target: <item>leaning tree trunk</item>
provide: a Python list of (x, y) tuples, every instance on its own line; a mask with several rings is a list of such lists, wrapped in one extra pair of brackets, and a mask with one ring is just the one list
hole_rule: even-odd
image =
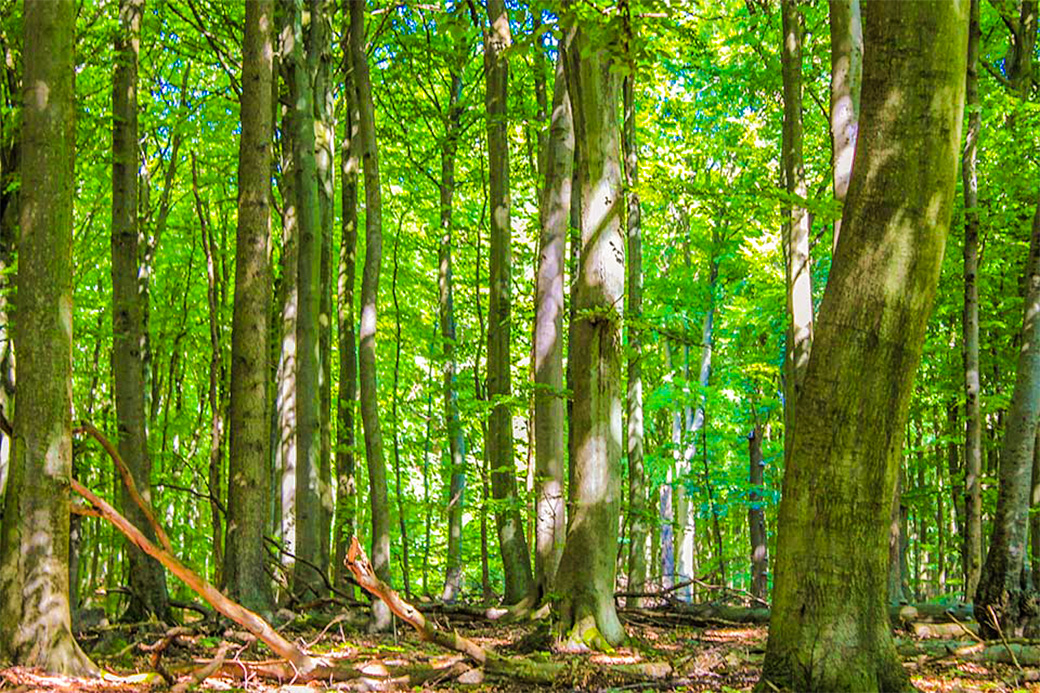
[(252, 611), (269, 612), (274, 600), (264, 566), (266, 555), (264, 541), (270, 489), (269, 460), (269, 437), (267, 410), (268, 345), (267, 341), (271, 275), (269, 243), (271, 229), (270, 170), (272, 151), (272, 40), (273, 0), (260, 0), (246, 4), (241, 107), (242, 121), (238, 173), (238, 220), (232, 336), (229, 427), (230, 445), (228, 483), (227, 528), (223, 575), (226, 593)]
[[(137, 70), (143, 0), (120, 0), (120, 25), (116, 43), (116, 62), (113, 80), (113, 160), (112, 231), (111, 238), (113, 302), (113, 348), (112, 361), (120, 453), (146, 501), (151, 505), (151, 461), (148, 451), (144, 394), (145, 380), (142, 346), (145, 329), (139, 285), (138, 184)], [(153, 614), (164, 620), (169, 619), (165, 573), (159, 564), (127, 541), (130, 599), (124, 618), (135, 623)], [(120, 504), (128, 519), (154, 540), (154, 534), (141, 511), (121, 486)]]
[[(390, 582), (390, 517), (383, 443), (378, 413), (378, 399), (376, 373), (377, 300), (382, 241), (380, 177), (371, 85), (364, 40), (364, 26), (365, 0), (350, 2), (350, 42), (354, 73), (355, 99), (359, 114), (359, 146), (364, 169), (366, 212), (366, 248), (361, 291), (361, 316), (359, 357), (360, 373), (360, 401), (368, 470), (372, 524), (372, 562), (376, 575), (385, 582)], [(391, 624), (391, 613), (382, 600), (373, 600), (370, 630), (387, 630)]]
[(508, 139), (507, 126), (508, 63), (504, 52), (512, 43), (504, 0), (488, 0), (487, 8), (490, 27), (485, 34), (486, 111), (489, 158), (489, 203), (491, 214), (489, 264), (488, 364), (487, 395), (492, 404), (486, 444), (491, 468), (492, 494), (498, 505), (495, 517), (505, 582), (504, 603), (517, 604), (532, 593), (533, 581), (527, 543), (516, 497), (516, 479), (512, 430), (510, 337), (511, 329), (511, 248)]
[(967, 132), (962, 157), (962, 176), (964, 196), (964, 229), (963, 266), (964, 287), (962, 328), (963, 336), (962, 345), (965, 392), (965, 443), (964, 447), (965, 493), (964, 564), (966, 601), (972, 600), (979, 582), (982, 566), (982, 509), (981, 486), (982, 462), (979, 351), (978, 274), (978, 238), (979, 230), (977, 148), (981, 127), (978, 87), (978, 56), (980, 32), (979, 17), (979, 0), (971, 0), (971, 17), (968, 40), (966, 95)]
[(72, 455), (71, 408), (74, 146), (74, 60), (75, 7), (73, 1), (31, 0), (24, 7), (25, 84), (32, 86), (24, 92), (21, 208), (15, 334), (19, 350), (16, 379), (23, 394), (14, 413), (14, 441), (0, 549), (0, 658), (53, 673), (80, 676), (97, 674), (97, 670), (76, 643), (71, 632), (68, 596), (69, 500)]
[(798, 405), (780, 508), (773, 610), (760, 688), (800, 690), (910, 690), (909, 681), (896, 653), (886, 610), (889, 520), (913, 384), (935, 291), (953, 202), (962, 119), (968, 0), (929, 2), (881, 2), (869, 4), (864, 29), (865, 58), (861, 124), (840, 242), (820, 310), (813, 348)]
[[(845, 201), (852, 172), (859, 118), (863, 51), (860, 0), (829, 0), (831, 51), (830, 127), (832, 149), (832, 187), (834, 198), (841, 203)], [(840, 217), (834, 221), (832, 249), (836, 249), (840, 235), (841, 221)]]
[(608, 648), (625, 640), (625, 631), (616, 614), (614, 592), (621, 492), (620, 473), (622, 439), (621, 368), (621, 314), (625, 280), (624, 243), (620, 220), (624, 208), (618, 126), (616, 116), (621, 82), (606, 48), (593, 49), (585, 30), (572, 27), (573, 43), (566, 48), (567, 76), (579, 153), (578, 178), (581, 197), (580, 220), (581, 239), (576, 296), (576, 320), (569, 352), (575, 393), (571, 423), (574, 446), (571, 510), (565, 548), (560, 563), (556, 588), (561, 596), (559, 628), (568, 648)]
[(1002, 631), (1006, 634), (1020, 634), (1029, 617), (1036, 617), (1035, 606), (1028, 604), (1023, 588), (1030, 489), (1037, 423), (1040, 418), (1040, 199), (1033, 222), (1029, 256), (1025, 270), (1027, 291), (1015, 382), (1000, 461), (998, 500), (989, 548), (974, 600), (983, 637), (996, 637)]
[(563, 389), (563, 335), (565, 247), (569, 223), (574, 152), (573, 124), (564, 63), (564, 50), (561, 46), (555, 72), (555, 82), (548, 147), (545, 158), (545, 185), (542, 198), (540, 248), (537, 275), (534, 346), (535, 364), (535, 423), (536, 515), (535, 580), (538, 600), (545, 599), (552, 591), (565, 539), (564, 469), (566, 449)]

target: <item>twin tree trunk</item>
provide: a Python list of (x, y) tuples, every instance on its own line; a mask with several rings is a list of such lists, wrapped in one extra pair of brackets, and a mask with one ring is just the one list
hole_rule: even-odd
[[(145, 407), (145, 372), (142, 348), (145, 332), (142, 298), (139, 291), (138, 165), (137, 74), (143, 0), (120, 0), (119, 14), (120, 26), (116, 41), (116, 61), (113, 79), (113, 130), (111, 268), (113, 292), (113, 368), (119, 451), (145, 501), (151, 505), (151, 460), (148, 452)], [(165, 574), (160, 564), (126, 541), (129, 569), (129, 605), (123, 617), (132, 622), (144, 620), (151, 614), (168, 621), (169, 611)], [(127, 518), (151, 540), (156, 538), (142, 511), (131, 499), (125, 487), (121, 485), (119, 496), (121, 507)]]
[(77, 676), (96, 675), (98, 671), (77, 645), (71, 633), (68, 596), (69, 494), (72, 460), (71, 406), (74, 148), (74, 61), (75, 6), (72, 0), (27, 0), (24, 10), (24, 105), (22, 127), (21, 196), (17, 312), (14, 338), (18, 345), (17, 380), (22, 393), (14, 413), (14, 439), (0, 547), (0, 658), (53, 673)]
[(620, 644), (626, 636), (616, 612), (614, 598), (618, 528), (621, 495), (620, 470), (622, 441), (621, 368), (621, 313), (625, 279), (625, 240), (622, 233), (623, 190), (617, 118), (620, 81), (606, 48), (593, 48), (589, 38), (581, 28), (571, 28), (573, 42), (565, 48), (567, 75), (578, 152), (577, 177), (580, 200), (580, 250), (575, 297), (575, 320), (569, 358), (574, 390), (571, 424), (573, 452), (568, 532), (557, 578), (557, 590), (561, 595), (559, 627), (568, 648), (607, 647)]
[(761, 689), (822, 690), (910, 690), (909, 682), (895, 651), (886, 608), (889, 521), (913, 382), (935, 291), (953, 200), (963, 110), (968, 1), (941, 0), (932, 2), (879, 2), (868, 5), (864, 25), (864, 76), (859, 137), (840, 241), (818, 318), (815, 340), (798, 405), (781, 500), (773, 610)]
[(267, 343), (271, 272), (269, 254), (271, 215), (269, 174), (272, 154), (272, 44), (273, 0), (257, 0), (246, 5), (241, 106), (242, 121), (238, 173), (238, 220), (231, 361), (230, 424), (227, 525), (223, 578), (228, 595), (250, 610), (267, 613), (274, 603), (264, 565), (267, 554), (263, 545), (271, 480), (268, 472), (270, 432), (266, 406), (267, 399), (268, 355)]

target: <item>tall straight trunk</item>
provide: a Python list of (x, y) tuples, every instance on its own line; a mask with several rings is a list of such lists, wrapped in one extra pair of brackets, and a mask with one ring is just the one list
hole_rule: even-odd
[(573, 43), (565, 48), (568, 85), (574, 117), (575, 138), (580, 153), (577, 163), (581, 199), (580, 218), (581, 239), (576, 296), (576, 318), (570, 350), (574, 387), (572, 433), (574, 441), (573, 498), (564, 552), (558, 569), (557, 590), (561, 595), (559, 628), (567, 646), (574, 648), (608, 648), (625, 640), (625, 632), (616, 613), (614, 596), (621, 490), (622, 406), (621, 402), (622, 358), (621, 326), (625, 273), (621, 219), (624, 208), (617, 111), (619, 105), (620, 79), (606, 48), (593, 48), (584, 28), (571, 28)]
[(765, 461), (762, 450), (762, 429), (757, 420), (748, 436), (749, 450), (749, 477), (750, 489), (748, 509), (748, 520), (751, 549), (751, 593), (755, 597), (764, 601), (768, 596), (768, 551), (764, 508), (763, 501)]
[(888, 540), (889, 551), (887, 597), (889, 604), (898, 604), (904, 599), (903, 586), (903, 571), (905, 539), (902, 519), (905, 506), (902, 499), (903, 476), (901, 472), (898, 476), (892, 499)]
[[(111, 248), (113, 297), (113, 352), (112, 357), (120, 455), (127, 465), (142, 497), (151, 504), (151, 461), (148, 450), (144, 394), (145, 380), (142, 346), (145, 329), (138, 280), (139, 273), (138, 182), (137, 68), (143, 0), (120, 0), (120, 27), (116, 42), (116, 61), (113, 79), (113, 176)], [(127, 541), (130, 597), (124, 618), (133, 622), (144, 620), (150, 613), (168, 621), (169, 611), (165, 574), (160, 564)], [(124, 516), (154, 541), (154, 531), (124, 486), (120, 488), (119, 499)]]
[(409, 557), (409, 539), (407, 529), (407, 505), (404, 499), (401, 478), (401, 469), (399, 427), (399, 385), (401, 346), (401, 322), (397, 288), (399, 271), (398, 252), (404, 216), (402, 216), (394, 241), (392, 256), (392, 270), (391, 293), (395, 317), (395, 354), (392, 391), (392, 417), (393, 421), (392, 440), (394, 460), (395, 492), (397, 498), (399, 527), (401, 542), (402, 576), (406, 599), (411, 600), (411, 591)]
[[(852, 170), (858, 128), (863, 51), (860, 0), (829, 0), (829, 9), (831, 49), (830, 130), (832, 149), (832, 189), (835, 200), (844, 203), (847, 193)], [(832, 249), (836, 249), (840, 235), (841, 218), (834, 221)]]
[[(639, 324), (642, 318), (642, 251), (641, 206), (638, 190), (638, 151), (636, 135), (635, 89), (634, 82), (636, 78), (634, 62), (630, 57), (629, 67), (632, 72), (623, 79), (623, 118), (622, 141), (627, 198), (627, 284), (628, 298), (626, 307), (628, 326), (627, 390), (626, 390), (628, 481), (630, 535), (627, 568), (629, 590), (640, 591), (645, 590), (647, 524), (645, 515), (647, 498), (643, 443), (644, 435), (642, 379), (642, 339)], [(628, 605), (637, 607), (641, 606), (641, 598), (633, 597), (628, 600)]]
[[(669, 426), (672, 464), (667, 467), (665, 481), (660, 486), (659, 495), (660, 545), (660, 571), (662, 589), (668, 589), (676, 585), (676, 544), (682, 545), (684, 537), (684, 527), (686, 522), (684, 474), (681, 446), (682, 423), (680, 411), (676, 408), (665, 413)], [(663, 341), (665, 382), (672, 382), (674, 378), (673, 362), (670, 342), (666, 337)], [(677, 528), (676, 519), (681, 519)]]
[[(366, 225), (366, 246), (361, 293), (361, 316), (359, 358), (360, 400), (368, 472), (372, 523), (370, 556), (376, 575), (385, 582), (390, 582), (390, 516), (383, 445), (378, 410), (376, 367), (377, 300), (382, 246), (381, 195), (373, 99), (364, 39), (365, 0), (350, 2), (350, 45), (353, 64), (355, 95), (359, 116), (358, 136), (360, 157), (364, 166)], [(377, 599), (372, 602), (372, 619), (369, 625), (371, 630), (386, 630), (391, 624), (391, 614), (384, 602)]]
[(17, 383), (33, 397), (21, 397), (14, 413), (14, 441), (0, 549), (0, 658), (58, 675), (93, 676), (99, 673), (72, 637), (68, 596), (69, 494), (72, 460), (72, 387), (73, 213), (75, 128), (74, 56), (75, 8), (73, 1), (31, 0), (24, 5), (25, 84), (22, 128), (23, 146), (19, 257), (14, 340), (18, 345)]
[(534, 346), (535, 390), (536, 514), (535, 578), (538, 600), (544, 599), (552, 590), (565, 539), (564, 469), (566, 452), (563, 389), (563, 336), (565, 247), (569, 223), (574, 152), (573, 122), (565, 72), (564, 50), (561, 46), (556, 66), (551, 125), (545, 162), (545, 183), (541, 205), (541, 226), (536, 293)]
[(505, 582), (504, 603), (516, 604), (532, 593), (533, 581), (528, 548), (518, 504), (512, 427), (510, 334), (511, 330), (511, 237), (507, 116), (508, 62), (504, 52), (511, 44), (511, 35), (504, 0), (488, 0), (487, 7), (490, 28), (485, 30), (486, 117), (489, 160), (489, 202), (491, 213), (489, 262), (488, 365), (487, 387), (489, 400), (493, 403), (488, 424), (487, 448), (491, 470), (491, 489), (498, 506), (495, 517)]
[(248, 609), (263, 613), (271, 611), (273, 597), (264, 566), (266, 555), (264, 538), (271, 483), (268, 471), (270, 435), (267, 428), (268, 326), (271, 275), (270, 258), (271, 217), (270, 180), (273, 120), (272, 104), (273, 0), (260, 0), (246, 4), (241, 106), (242, 133), (239, 144), (238, 183), (238, 218), (232, 336), (229, 426), (230, 446), (228, 480), (227, 524), (223, 576), (227, 593)]
[(354, 304), (355, 300), (357, 227), (357, 182), (360, 163), (359, 156), (358, 119), (352, 62), (349, 52), (351, 27), (349, 23), (343, 41), (345, 75), (344, 96), (346, 102), (344, 138), (341, 148), (342, 185), (341, 190), (341, 240), (339, 262), (338, 291), (339, 385), (337, 403), (337, 429), (336, 462), (337, 491), (334, 529), (335, 545), (335, 587), (351, 596), (354, 594), (354, 583), (344, 562), (349, 543), (356, 531), (357, 495), (355, 445), (355, 404), (357, 397), (357, 363)]
[(296, 269), (298, 298), (296, 328), (297, 375), (296, 380), (296, 427), (297, 451), (295, 481), (296, 541), (292, 591), (299, 600), (306, 601), (324, 594), (324, 582), (313, 566), (321, 567), (321, 529), (320, 438), (319, 335), (321, 246), (315, 152), (315, 137), (312, 81), (303, 47), (303, 0), (293, 0), (290, 8), (293, 40), (291, 53), (282, 57), (289, 61), (290, 85), (293, 107), (292, 122), (298, 240)]
[[(1037, 423), (1040, 418), (1040, 199), (1038, 201), (1032, 227), (1029, 256), (1025, 269), (1027, 291), (1015, 381), (1000, 460), (997, 506), (989, 548), (974, 600), (977, 613), (986, 614), (980, 618), (980, 634), (993, 638), (1002, 630), (1005, 634), (1020, 633), (1028, 616), (1027, 596), (1023, 591), (1023, 572), (1025, 567), (1027, 527), (1033, 461)], [(988, 615), (991, 608), (996, 617), (998, 624)]]
[[(865, 15), (862, 108), (856, 157), (843, 218), (843, 230), (820, 309), (816, 334), (800, 398), (783, 485), (771, 623), (760, 687), (796, 690), (860, 691), (865, 690), (908, 691), (912, 689), (896, 652), (887, 613), (888, 526), (914, 381), (934, 297), (954, 198), (963, 109), (968, 1), (937, 0), (930, 2), (871, 2)], [(933, 51), (916, 50), (926, 43)]]
[(796, 409), (811, 350), (813, 337), (813, 314), (809, 241), (810, 227), (808, 211), (803, 202), (807, 197), (803, 155), (802, 94), (802, 67), (803, 19), (796, 0), (781, 0), (783, 40), (781, 54), (784, 112), (783, 127), (782, 168), (786, 192), (800, 201), (790, 201), (783, 227), (788, 319), (784, 395), (785, 439), (785, 457), (789, 457), (791, 446), (790, 436), (796, 421)]
[(964, 299), (962, 326), (962, 344), (965, 397), (965, 495), (964, 499), (966, 519), (964, 543), (965, 596), (969, 601), (973, 598), (979, 582), (982, 566), (982, 501), (981, 490), (982, 460), (979, 352), (978, 257), (979, 214), (978, 205), (977, 145), (981, 130), (981, 111), (979, 107), (978, 78), (978, 56), (980, 35), (979, 14), (979, 0), (971, 0), (971, 15), (968, 39), (966, 91), (966, 137), (962, 157), (962, 176), (964, 196), (964, 236), (963, 257)]
[(441, 597), (444, 602), (453, 603), (462, 589), (462, 559), (463, 513), (465, 505), (465, 441), (459, 412), (457, 388), (456, 337), (452, 256), (453, 200), (455, 185), (455, 166), (459, 131), (462, 112), (459, 104), (462, 86), (461, 65), (455, 65), (452, 72), (444, 143), (441, 155), (441, 177), (439, 191), (440, 226), (439, 263), (439, 316), (443, 363), (443, 411), (447, 441), (447, 458), (450, 481), (447, 500), (448, 534), (445, 581)]

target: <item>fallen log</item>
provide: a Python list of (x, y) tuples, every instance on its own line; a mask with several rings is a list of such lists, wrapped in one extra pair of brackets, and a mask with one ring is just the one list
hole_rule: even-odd
[[(691, 625), (710, 624), (768, 625), (771, 612), (768, 607), (742, 607), (716, 603), (689, 604), (673, 602), (661, 607), (619, 608), (619, 613), (639, 616), (649, 619), (663, 619), (671, 622)], [(913, 624), (932, 623), (954, 623), (973, 619), (972, 604), (945, 605), (941, 604), (918, 604), (914, 605), (896, 605), (889, 608), (890, 621), (895, 626), (910, 628)]]
[[(357, 538), (353, 537), (344, 562), (360, 586), (374, 596), (385, 602), (392, 612), (415, 629), (421, 639), (465, 655), (481, 665), (488, 674), (533, 684), (548, 685), (561, 682), (571, 672), (568, 664), (553, 662), (538, 662), (520, 657), (506, 657), (454, 632), (449, 633), (439, 629), (417, 609), (400, 597), (398, 593), (377, 577)], [(610, 666), (610, 671), (634, 682), (665, 678), (672, 673), (671, 666), (665, 663), (647, 663)]]

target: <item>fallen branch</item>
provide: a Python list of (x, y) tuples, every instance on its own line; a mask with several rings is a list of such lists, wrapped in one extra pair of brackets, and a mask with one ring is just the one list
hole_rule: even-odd
[(191, 686), (200, 684), (206, 679), (218, 671), (223, 665), (228, 651), (231, 644), (225, 641), (221, 644), (213, 660), (202, 667), (191, 673), (188, 679), (177, 684), (171, 688), (171, 693), (186, 693)]
[(81, 421), (80, 425), (74, 432), (79, 433), (85, 433), (97, 440), (112, 459), (122, 478), (124, 484), (134, 502), (142, 511), (163, 547), (169, 553), (173, 553), (172, 547), (169, 538), (156, 519), (151, 507), (140, 494), (129, 470), (115, 446), (97, 429), (87, 421)]

